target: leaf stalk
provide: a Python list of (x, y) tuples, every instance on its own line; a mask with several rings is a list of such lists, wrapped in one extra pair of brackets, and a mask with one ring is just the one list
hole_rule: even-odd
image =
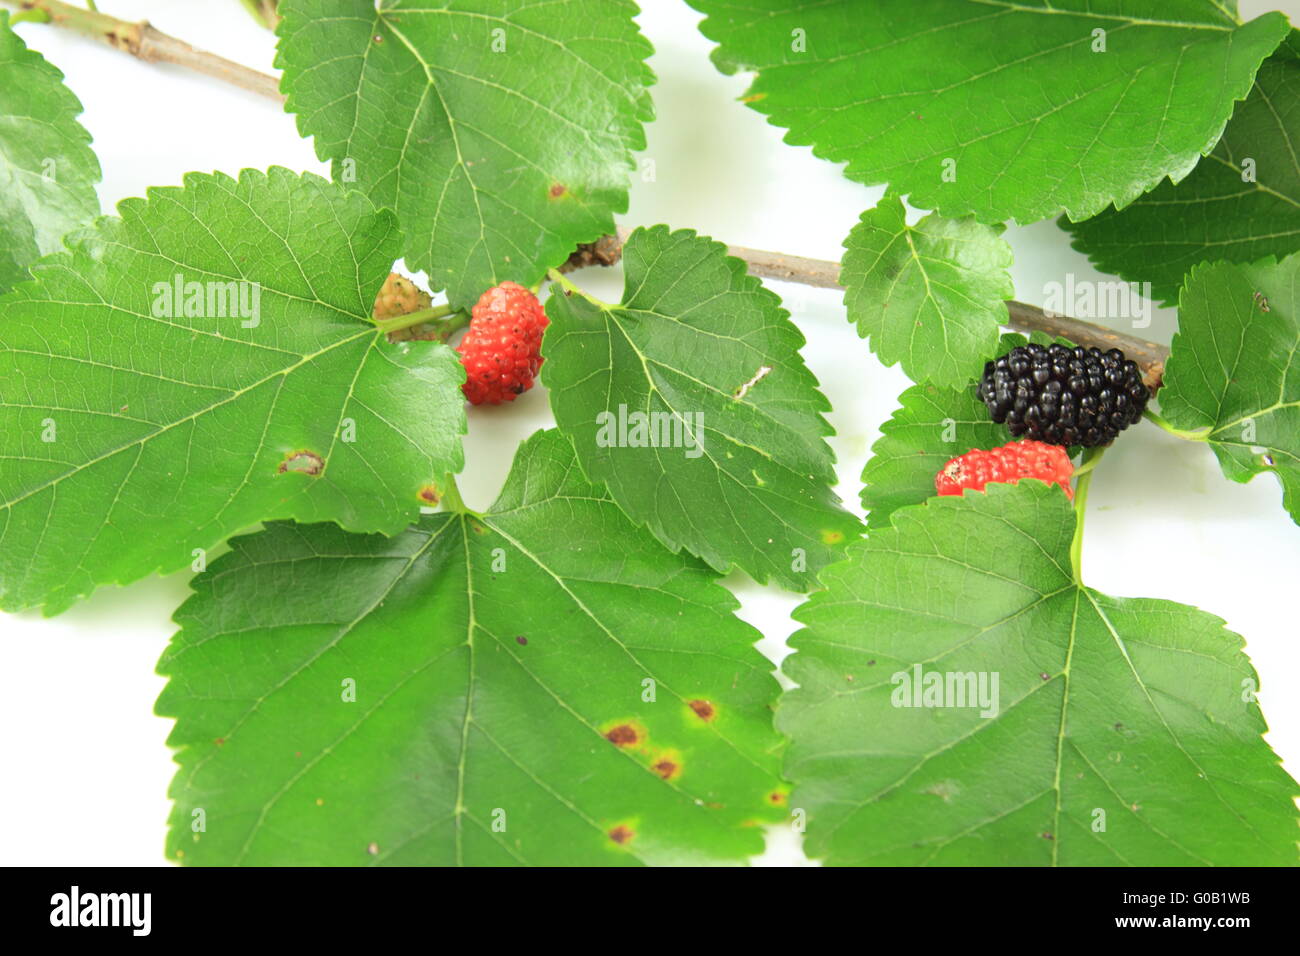
[(443, 304), (392, 318), (383, 320), (373, 320), (378, 329), (385, 334), (408, 329), (421, 325), (431, 325), (435, 327), (437, 340), (445, 342), (453, 332), (467, 325), (470, 317), (466, 312), (454, 309), (448, 304)]
[(1200, 429), (1192, 430), (1178, 429), (1156, 412), (1147, 409), (1142, 416), (1168, 433), (1183, 440), (1202, 442), (1208, 441), (1212, 429), (1210, 425)]
[(1106, 451), (1106, 446), (1086, 449), (1080, 466), (1074, 473), (1077, 477), (1074, 500), (1076, 525), (1070, 551), (1070, 558), (1075, 584), (1082, 587), (1081, 564), (1083, 539), (1087, 500), (1094, 469)]
[(445, 511), (461, 514), (471, 514), (462, 497), (455, 479), (455, 475), (447, 474), (442, 485), (440, 501)]
[(607, 311), (617, 308), (617, 306), (607, 303), (597, 298), (576, 285), (557, 269), (550, 269), (547, 274), (548, 278), (562, 288), (566, 293), (579, 295), (600, 308)]

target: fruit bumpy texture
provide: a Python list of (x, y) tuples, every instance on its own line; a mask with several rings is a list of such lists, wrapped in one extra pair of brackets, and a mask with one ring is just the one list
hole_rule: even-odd
[(431, 303), (430, 296), (418, 288), (412, 281), (397, 273), (390, 273), (377, 296), (373, 309), (373, 317), (377, 320), (391, 319), (429, 308)]
[(463, 391), (472, 405), (497, 404), (513, 400), (532, 386), (543, 360), (540, 354), (540, 345), (548, 320), (540, 303), (530, 291), (514, 282), (506, 281), (486, 291), (472, 309), (470, 326), (457, 348), (468, 376)]
[(1069, 483), (1073, 472), (1073, 466), (1064, 448), (1031, 440), (1023, 440), (989, 450), (976, 449), (950, 460), (936, 475), (935, 484), (939, 495), (961, 495), (966, 489), (983, 490), (987, 483), (1014, 483), (1022, 478), (1035, 478), (1047, 483), (1058, 483), (1072, 500), (1073, 493)]
[[(372, 314), (376, 321), (396, 318), (431, 308), (431, 296), (407, 278), (397, 273), (390, 273), (377, 296)], [(422, 324), (389, 332), (387, 337), (390, 342), (414, 340), (445, 340), (445, 334), (441, 333), (435, 325)]]
[(1011, 434), (1057, 445), (1093, 447), (1110, 444), (1122, 430), (1141, 419), (1150, 396), (1137, 365), (1116, 348), (1104, 353), (1096, 348), (1028, 344), (986, 364), (978, 392), (996, 423), (1005, 423)]

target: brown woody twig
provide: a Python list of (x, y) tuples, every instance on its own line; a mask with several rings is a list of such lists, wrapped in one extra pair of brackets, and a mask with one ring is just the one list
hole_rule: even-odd
[(156, 29), (146, 21), (130, 22), (93, 10), (54, 0), (0, 0), (5, 4), (27, 11), (44, 14), (45, 22), (66, 27), (87, 35), (102, 39), (112, 46), (147, 62), (175, 64), (207, 75), (258, 94), (282, 101), (277, 78), (257, 71), (214, 54), (200, 50), (177, 38)]

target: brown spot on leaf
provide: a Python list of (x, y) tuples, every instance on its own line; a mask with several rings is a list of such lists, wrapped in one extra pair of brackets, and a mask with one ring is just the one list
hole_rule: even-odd
[(680, 765), (670, 759), (664, 758), (656, 762), (653, 767), (656, 773), (664, 780), (670, 780), (677, 776), (680, 771)]
[(217, 746), (221, 746), (225, 744), (225, 739), (221, 737), (217, 737), (214, 742)]
[(781, 791), (774, 791), (768, 794), (768, 802), (775, 806), (780, 806), (785, 804), (787, 798), (787, 794)]
[(566, 194), (567, 188), (564, 184), (556, 182), (549, 187), (549, 197), (552, 199), (556, 199), (561, 197)]
[(278, 473), (283, 474), (289, 472), (299, 473), (311, 476), (318, 476), (323, 471), (324, 461), (320, 456), (310, 450), (301, 450), (288, 454), (278, 467)]
[(641, 735), (634, 725), (625, 723), (617, 725), (605, 733), (605, 738), (618, 747), (630, 747), (640, 743)]
[(703, 699), (694, 699), (689, 702), (689, 707), (701, 720), (708, 721), (712, 721), (716, 715), (716, 711), (712, 703)]
[(524, 646), (528, 645), (528, 640), (524, 635), (520, 635), (515, 638), (517, 644)]
[(425, 485), (418, 491), (418, 498), (428, 506), (436, 506), (440, 500), (440, 496), (437, 488), (432, 485)]
[(621, 845), (625, 845), (631, 841), (635, 835), (631, 828), (625, 825), (621, 824), (611, 829), (608, 833), (609, 838), (615, 843)]

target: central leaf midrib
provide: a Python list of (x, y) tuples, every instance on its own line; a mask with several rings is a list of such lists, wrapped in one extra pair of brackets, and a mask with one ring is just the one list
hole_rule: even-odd
[(1061, 673), (1064, 681), (1058, 726), (1055, 762), (1052, 788), (1056, 795), (1051, 836), (1051, 866), (1057, 866), (1061, 841), (1060, 818), (1063, 795), (1061, 780), (1064, 744), (1066, 737), (1069, 702), (1072, 658), (1076, 643), (1081, 590), (1077, 585), (1074, 589), (1074, 604), (1065, 659)]
[(1118, 14), (1106, 14), (1093, 11), (1079, 11), (1058, 7), (1048, 7), (1028, 6), (1008, 0), (970, 0), (981, 5), (1001, 8), (1012, 14), (1071, 16), (1086, 20), (1113, 20), (1126, 25), (1155, 27), (1159, 28), (1211, 30), (1221, 32), (1233, 32), (1241, 22), (1238, 17), (1229, 17), (1228, 12), (1215, 1), (1214, 5), (1232, 22), (1227, 25), (1135, 17)]
[[(466, 516), (461, 514), (446, 522), (445, 527), (449, 527), (453, 522), (458, 523), (462, 542), (463, 559), (465, 564), (467, 603), (466, 632), (466, 644), (468, 651), (465, 703), (461, 729), (461, 747), (457, 765), (456, 792), (454, 808), (456, 865), (463, 866), (463, 831), (461, 819), (466, 810), (464, 803), (464, 788), (467, 766), (469, 743), (469, 730), (473, 717), (473, 706), (477, 680), (477, 672), (474, 639), (474, 631), (477, 625), (473, 576), (473, 563), (469, 547), (469, 530)], [(493, 843), (501, 842), (494, 837)]]

